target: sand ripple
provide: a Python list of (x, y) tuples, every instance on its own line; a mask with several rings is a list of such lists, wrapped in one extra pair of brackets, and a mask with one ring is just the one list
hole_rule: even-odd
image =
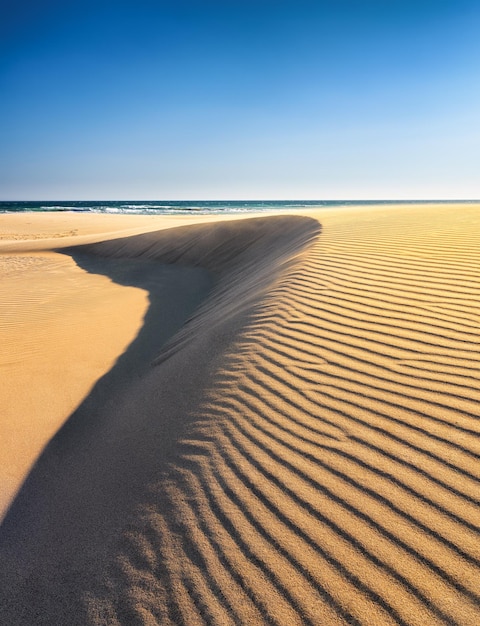
[[(162, 400), (163, 420), (180, 396), (189, 419), (174, 427), (174, 442), (156, 469), (143, 474), (145, 488), (134, 503), (129, 502), (124, 526), (115, 527), (116, 535), (91, 580), (66, 587), (83, 617), (74, 617), (60, 601), (31, 600), (23, 610), (66, 611), (70, 623), (195, 625), (199, 624), (358, 625), (480, 624), (480, 491), (479, 354), (480, 284), (478, 280), (480, 235), (468, 226), (477, 209), (463, 208), (460, 220), (447, 208), (430, 207), (420, 210), (374, 211), (325, 217), (321, 236), (311, 220), (272, 218), (217, 232), (214, 246), (212, 227), (179, 230), (171, 250), (152, 235), (144, 236), (141, 254), (181, 263), (200, 264), (218, 275), (216, 287), (192, 319), (156, 359), (149, 382), (133, 391), (139, 411), (145, 410), (145, 394), (177, 376), (177, 388), (148, 399), (149, 406)], [(93, 245), (94, 254), (138, 255), (138, 240)], [(158, 436), (150, 420), (144, 437)]]

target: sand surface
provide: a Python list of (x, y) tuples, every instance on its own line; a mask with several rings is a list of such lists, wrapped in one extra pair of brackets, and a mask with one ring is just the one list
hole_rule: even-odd
[(246, 218), (109, 216), (76, 214), (0, 216), (0, 516), (0, 625), (255, 625), (478, 625), (480, 621), (480, 205), (352, 208)]

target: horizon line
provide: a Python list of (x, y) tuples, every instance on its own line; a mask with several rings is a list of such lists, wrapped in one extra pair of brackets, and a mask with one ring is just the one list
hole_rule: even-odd
[(129, 198), (83, 198), (69, 199), (55, 198), (51, 199), (39, 198), (37, 199), (0, 199), (0, 203), (19, 202), (23, 203), (32, 202), (130, 202), (236, 202), (391, 202), (393, 203), (398, 202), (402, 203), (407, 202), (480, 202), (480, 198), (372, 198), (364, 199), (360, 198), (289, 198), (285, 199), (273, 198), (243, 198), (239, 199), (223, 198), (157, 198), (150, 199), (140, 198), (135, 199)]

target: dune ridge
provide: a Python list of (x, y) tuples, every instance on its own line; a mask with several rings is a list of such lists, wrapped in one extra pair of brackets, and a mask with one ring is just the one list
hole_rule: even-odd
[[(62, 562), (42, 536), (34, 536), (36, 557), (29, 552), (8, 612), (22, 625), (34, 610), (39, 624), (60, 615), (73, 624), (157, 624), (192, 626), (199, 624), (354, 625), (477, 625), (480, 620), (480, 425), (479, 421), (480, 327), (480, 241), (478, 207), (375, 208), (308, 215), (322, 221), (321, 235), (317, 223), (284, 217), (179, 230), (92, 245), (82, 251), (101, 256), (152, 257), (175, 263), (199, 263), (217, 276), (216, 285), (192, 318), (156, 359), (156, 364), (130, 394), (131, 405), (101, 417), (116, 427), (141, 408), (146, 432), (128, 432), (128, 468), (137, 478), (138, 498), (122, 501), (120, 509), (132, 513), (119, 521), (112, 512), (106, 528), (110, 543), (96, 563), (72, 563), (72, 546), (57, 528), (70, 561), (38, 591), (38, 567)], [(20, 538), (38, 485), (32, 484), (1, 532), (11, 545)], [(158, 437), (156, 407), (167, 408), (161, 418), (172, 427), (169, 446)], [(37, 594), (30, 591), (37, 566)], [(41, 487), (51, 493), (52, 475)], [(12, 604), (21, 601), (23, 614)]]
[[(185, 424), (196, 418), (197, 405), (219, 357), (245, 323), (271, 283), (319, 231), (318, 222), (309, 218), (288, 216), (272, 220), (241, 220), (232, 227), (219, 223), (208, 228), (193, 226), (168, 232), (61, 250), (88, 271), (104, 273), (122, 284), (141, 284), (131, 279), (131, 264), (127, 273), (109, 263), (116, 260), (139, 263), (142, 271), (148, 262), (158, 262), (158, 271), (185, 244), (187, 266), (203, 267), (217, 278), (212, 292), (175, 341), (167, 343), (170, 359), (151, 367), (152, 362), (159, 356), (157, 334), (162, 331), (155, 317), (162, 313), (162, 289), (151, 297), (150, 311), (145, 318), (140, 350), (127, 350), (114, 367), (96, 386), (52, 440), (37, 463), (9, 511), (0, 530), (2, 618), (10, 623), (89, 623), (83, 611), (85, 594), (98, 573), (111, 555), (110, 545), (116, 541), (122, 528), (141, 504), (143, 492), (160, 476)], [(217, 254), (211, 254), (216, 240)]]

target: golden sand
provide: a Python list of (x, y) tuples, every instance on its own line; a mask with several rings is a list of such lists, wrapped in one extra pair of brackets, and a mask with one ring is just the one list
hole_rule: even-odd
[(0, 623), (25, 625), (219, 625), (478, 625), (480, 621), (480, 340), (480, 206), (429, 206), (345, 208), (236, 220), (65, 215), (57, 216), (0, 216), (1, 333), (1, 507), (8, 509), (0, 531)]

